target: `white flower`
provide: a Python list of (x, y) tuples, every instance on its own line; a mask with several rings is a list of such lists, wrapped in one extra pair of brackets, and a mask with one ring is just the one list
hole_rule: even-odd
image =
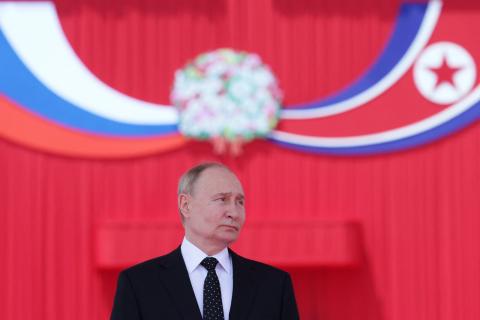
[(277, 117), (280, 106), (280, 91), (275, 78), (268, 67), (263, 65), (258, 55), (234, 51), (230, 49), (222, 49), (198, 56), (195, 60), (176, 72), (174, 86), (171, 95), (172, 102), (180, 110), (180, 120), (179, 129), (185, 135), (202, 139), (219, 136), (228, 139), (234, 139), (240, 136), (246, 140), (259, 136), (265, 136), (277, 122)]

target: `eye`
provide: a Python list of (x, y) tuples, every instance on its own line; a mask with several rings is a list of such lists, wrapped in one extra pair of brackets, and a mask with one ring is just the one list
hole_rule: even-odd
[(239, 206), (244, 206), (244, 199), (238, 199), (237, 202), (237, 204), (241, 205)]

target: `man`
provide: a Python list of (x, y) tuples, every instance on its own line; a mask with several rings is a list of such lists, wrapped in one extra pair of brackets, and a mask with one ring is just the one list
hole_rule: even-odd
[(181, 246), (169, 254), (134, 266), (122, 272), (119, 277), (111, 318), (113, 320), (157, 320), (161, 319), (174, 320), (178, 319), (195, 320), (286, 319), (298, 319), (298, 313), (290, 276), (285, 272), (267, 265), (243, 258), (227, 248), (236, 240), (245, 221), (244, 192), (241, 184), (235, 175), (224, 165), (216, 163), (205, 163), (193, 167), (181, 177), (178, 190), (178, 206), (185, 233)]

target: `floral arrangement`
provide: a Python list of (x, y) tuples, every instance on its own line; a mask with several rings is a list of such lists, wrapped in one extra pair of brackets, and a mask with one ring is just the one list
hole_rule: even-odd
[(214, 51), (200, 55), (181, 69), (176, 72), (171, 98), (173, 104), (179, 111), (180, 116), (179, 125), (179, 130), (186, 136), (202, 139), (208, 139), (212, 141), (217, 152), (223, 153), (230, 144), (232, 153), (239, 153), (243, 144), (257, 137), (264, 137), (276, 126), (281, 105), (282, 93), (279, 88), (276, 80), (268, 66), (264, 65), (258, 55), (226, 49), (219, 49)]

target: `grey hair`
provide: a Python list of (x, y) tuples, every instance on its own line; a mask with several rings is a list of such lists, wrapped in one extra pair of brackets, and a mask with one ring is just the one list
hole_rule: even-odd
[(178, 185), (177, 195), (186, 194), (193, 195), (194, 187), (195, 184), (198, 179), (203, 171), (210, 168), (222, 168), (227, 170), (231, 172), (231, 170), (223, 164), (215, 162), (204, 162), (206, 163), (201, 163), (191, 168), (180, 177)]

